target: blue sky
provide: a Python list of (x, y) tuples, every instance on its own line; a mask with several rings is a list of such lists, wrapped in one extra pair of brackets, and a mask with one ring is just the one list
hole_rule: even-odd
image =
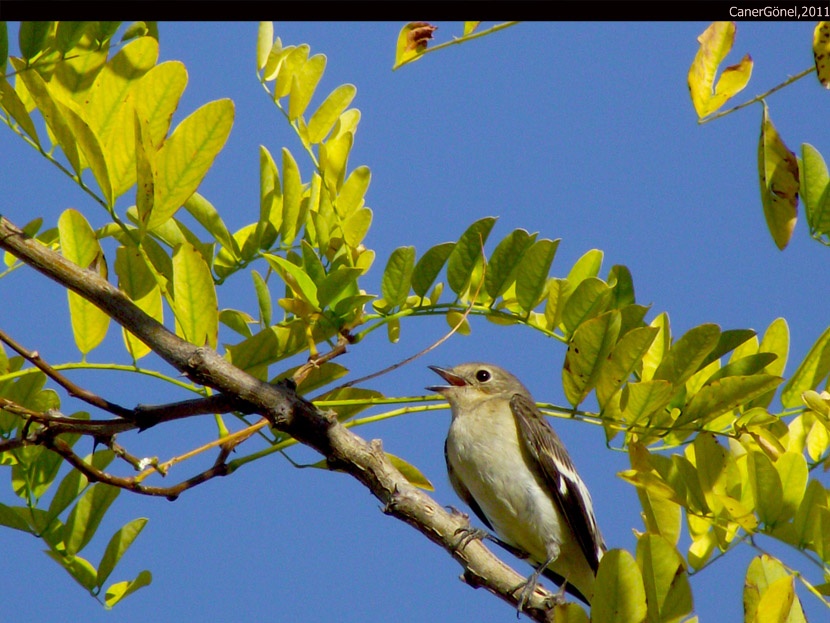
[[(378, 255), (366, 285), (378, 292), (384, 261), (396, 246), (415, 245), (419, 254), (437, 243), (455, 239), (478, 217), (498, 216), (493, 242), (519, 226), (561, 241), (552, 272), (562, 277), (585, 251), (596, 247), (606, 253), (602, 276), (616, 263), (630, 267), (639, 303), (653, 305), (648, 319), (667, 310), (675, 337), (703, 322), (762, 331), (777, 317), (786, 317), (791, 333), (789, 374), (827, 325), (826, 270), (830, 251), (810, 239), (801, 221), (786, 252), (777, 251), (766, 229), (760, 205), (756, 156), (761, 110), (758, 105), (699, 127), (686, 88), (686, 74), (705, 23), (528, 23), (427, 57), (393, 73), (391, 69), (399, 23), (290, 23), (274, 26), (285, 44), (307, 43), (329, 60), (316, 102), (338, 84), (355, 83), (362, 118), (349, 164), (367, 164), (373, 172), (367, 202), (375, 218), (365, 244)], [(198, 620), (421, 621), (440, 615), (445, 621), (505, 621), (514, 616), (507, 605), (458, 581), (460, 566), (409, 527), (381, 514), (377, 501), (347, 475), (296, 469), (276, 455), (186, 493), (176, 503), (122, 494), (101, 530), (106, 535), (137, 515), (151, 520), (113, 578), (151, 568), (155, 582), (107, 613), (45, 555), (38, 541), (7, 530), (0, 531), (0, 551), (15, 564), (15, 583), (4, 592), (4, 610), (23, 623), (75, 619), (94, 621)], [(232, 230), (253, 221), (258, 211), (258, 146), (292, 149), (307, 180), (310, 168), (292, 131), (261, 89), (254, 73), (256, 23), (161, 23), (161, 58), (183, 60), (190, 79), (174, 123), (209, 100), (230, 96), (236, 103), (236, 121), (230, 138), (200, 190), (218, 208)], [(390, 395), (421, 395), (436, 379), (426, 367), (480, 359), (500, 364), (520, 377), (538, 400), (566, 404), (560, 384), (564, 347), (524, 327), (498, 328), (477, 318), (470, 337), (455, 337), (435, 352), (368, 384)], [(96, 227), (105, 223), (104, 211), (9, 131), (0, 132), (0, 211), (19, 226), (38, 215), (53, 224), (65, 208), (79, 208)], [(607, 451), (600, 427), (556, 420), (555, 424), (593, 494), (599, 523), (610, 546), (633, 549), (641, 524), (635, 490), (614, 475), (628, 465), (624, 453)], [(52, 363), (76, 360), (63, 290), (27, 269), (0, 280), (0, 323), (5, 331)], [(810, 66), (813, 23), (740, 22), (731, 63), (749, 51), (756, 62), (744, 100)], [(449, 411), (402, 417), (357, 430), (363, 437), (382, 437), (385, 449), (414, 463), (434, 482), (439, 503), (460, 506), (446, 479), (442, 453)], [(771, 117), (789, 148), (799, 153), (803, 141), (830, 155), (829, 96), (810, 76), (768, 99)], [(701, 621), (740, 620), (743, 577), (751, 552), (736, 553), (696, 576), (692, 582)], [(400, 343), (391, 346), (379, 330), (338, 361), (360, 376), (400, 360), (438, 339), (448, 328), (442, 319), (420, 319), (403, 324)], [(73, 379), (123, 405), (162, 402), (185, 397), (146, 378), (78, 373)], [(172, 456), (213, 435), (210, 417), (151, 430), (130, 441), (132, 451)], [(220, 306), (257, 310), (249, 279), (242, 276), (219, 291)], [(106, 344), (88, 357), (91, 362), (127, 361), (118, 331), (112, 330)], [(437, 22), (439, 42), (461, 33), (462, 24)], [(819, 620), (827, 611), (802, 594), (807, 616)], [(315, 453), (296, 448), (294, 460), (316, 462)], [(96, 561), (106, 541), (90, 545)], [(7, 486), (0, 501), (14, 503)], [(511, 560), (522, 573), (530, 568)]]

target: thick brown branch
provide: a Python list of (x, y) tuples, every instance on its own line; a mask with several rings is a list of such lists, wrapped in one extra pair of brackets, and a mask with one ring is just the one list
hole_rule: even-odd
[[(388, 513), (409, 524), (450, 553), (465, 569), (465, 576), (514, 606), (518, 601), (514, 591), (525, 579), (498, 559), (479, 541), (474, 541), (457, 550), (458, 532), (469, 524), (462, 518), (449, 513), (423, 492), (412, 486), (388, 460), (377, 443), (370, 444), (318, 410), (287, 387), (266, 384), (236, 368), (213, 350), (185, 342), (140, 310), (120, 291), (95, 272), (79, 268), (58, 254), (33, 240), (4, 218), (0, 216), (0, 246), (43, 274), (94, 303), (171, 365), (194, 380), (251, 405), (251, 409), (267, 418), (273, 426), (323, 454), (332, 467), (349, 473), (367, 487), (381, 502)], [(532, 597), (525, 613), (538, 621), (553, 620), (552, 594), (540, 587)], [(206, 473), (195, 478), (208, 478), (219, 474)], [(55, 449), (60, 451), (59, 439)]]

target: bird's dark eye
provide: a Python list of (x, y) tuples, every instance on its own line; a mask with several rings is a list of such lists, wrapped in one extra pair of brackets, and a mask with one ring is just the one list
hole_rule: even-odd
[(483, 383), (488, 381), (492, 378), (490, 372), (484, 369), (482, 369), (477, 371), (475, 376), (476, 380)]

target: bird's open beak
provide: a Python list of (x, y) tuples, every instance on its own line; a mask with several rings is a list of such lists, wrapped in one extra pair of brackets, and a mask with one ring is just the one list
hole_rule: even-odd
[(444, 379), (449, 385), (444, 385), (428, 386), (426, 389), (433, 392), (442, 393), (451, 388), (467, 385), (467, 383), (465, 379), (449, 370), (436, 366), (427, 366)]

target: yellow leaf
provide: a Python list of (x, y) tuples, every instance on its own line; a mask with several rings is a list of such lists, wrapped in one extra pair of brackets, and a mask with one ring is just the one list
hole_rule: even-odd
[(147, 125), (148, 133), (147, 139), (156, 151), (160, 149), (169, 130), (172, 117), (177, 108), (181, 97), (186, 87), (188, 78), (186, 68), (180, 61), (169, 61), (160, 64), (149, 70), (141, 79), (139, 85), (134, 94), (136, 112), (141, 120)]
[(814, 31), (813, 40), (813, 48), (814, 60), (819, 81), (826, 88), (830, 88), (830, 22), (823, 21), (818, 23)]
[(136, 182), (135, 163), (134, 97), (139, 80), (156, 64), (158, 56), (158, 42), (153, 37), (142, 37), (129, 43), (109, 61), (99, 73), (90, 89), (83, 107), (84, 117), (101, 142), (106, 160), (114, 197), (120, 196)]
[(79, 174), (82, 168), (76, 141), (72, 131), (64, 117), (61, 110), (49, 91), (48, 85), (37, 71), (27, 68), (24, 62), (11, 56), (9, 61), (17, 73), (19, 81), (23, 85), (41, 113), (48, 128), (54, 137), (56, 144), (60, 146), (74, 171)]
[(750, 79), (753, 64), (751, 57), (747, 54), (738, 64), (725, 68), (716, 85), (715, 78), (718, 67), (731, 49), (734, 42), (736, 28), (734, 22), (713, 22), (698, 38), (700, 47), (689, 70), (688, 77), (688, 84), (692, 101), (699, 118), (703, 118), (719, 109), (724, 103), (743, 89)]
[(228, 138), (234, 120), (234, 105), (230, 99), (222, 99), (205, 104), (182, 121), (157, 154), (153, 209), (148, 224), (148, 229), (152, 229), (166, 222), (196, 190)]
[(175, 303), (176, 331), (179, 336), (198, 346), (208, 345), (212, 348), (216, 348), (218, 331), (218, 307), (214, 283), (208, 266), (201, 254), (190, 244), (186, 242), (177, 247), (173, 255), (173, 286)]
[(257, 42), (257, 69), (260, 70), (264, 69), (274, 42), (274, 33), (273, 22), (269, 21), (263, 21), (259, 23)]
[(425, 477), (423, 473), (414, 466), (406, 461), (396, 456), (389, 453), (384, 453), (395, 468), (413, 485), (419, 488), (429, 491), (434, 491), (434, 487), (430, 481)]
[(418, 59), (427, 49), (428, 41), (432, 39), (432, 33), (438, 28), (426, 22), (412, 22), (405, 25), (401, 30), (397, 40), (394, 70), (405, 64)]
[[(71, 208), (62, 213), (58, 221), (62, 255), (82, 268), (96, 269), (106, 277), (106, 272), (103, 252), (92, 228), (81, 213)], [(76, 293), (69, 291), (68, 295), (69, 307), (74, 339), (79, 350), (84, 356), (102, 342), (107, 332), (110, 318), (106, 313)]]
[[(140, 252), (137, 248), (120, 246), (116, 249), (115, 271), (118, 277), (118, 286), (140, 309), (160, 322), (163, 322), (163, 310), (161, 290), (159, 285)], [(123, 329), (125, 344), (132, 357), (136, 360), (149, 353), (150, 349), (136, 337)]]
[(763, 209), (769, 230), (778, 248), (782, 250), (787, 246), (796, 223), (799, 186), (799, 172), (797, 158), (786, 146), (769, 118), (768, 109), (764, 102), (761, 131), (758, 149), (758, 168)]
[(646, 598), (642, 575), (633, 557), (627, 551), (615, 549), (607, 552), (601, 561), (597, 575), (594, 595), (592, 603), (592, 620), (613, 623), (639, 623), (645, 620), (647, 615)]
[(449, 310), (446, 315), (447, 324), (454, 329), (457, 327), (457, 333), (461, 335), (468, 335), (472, 332), (467, 318), (464, 317), (463, 313), (456, 310)]

